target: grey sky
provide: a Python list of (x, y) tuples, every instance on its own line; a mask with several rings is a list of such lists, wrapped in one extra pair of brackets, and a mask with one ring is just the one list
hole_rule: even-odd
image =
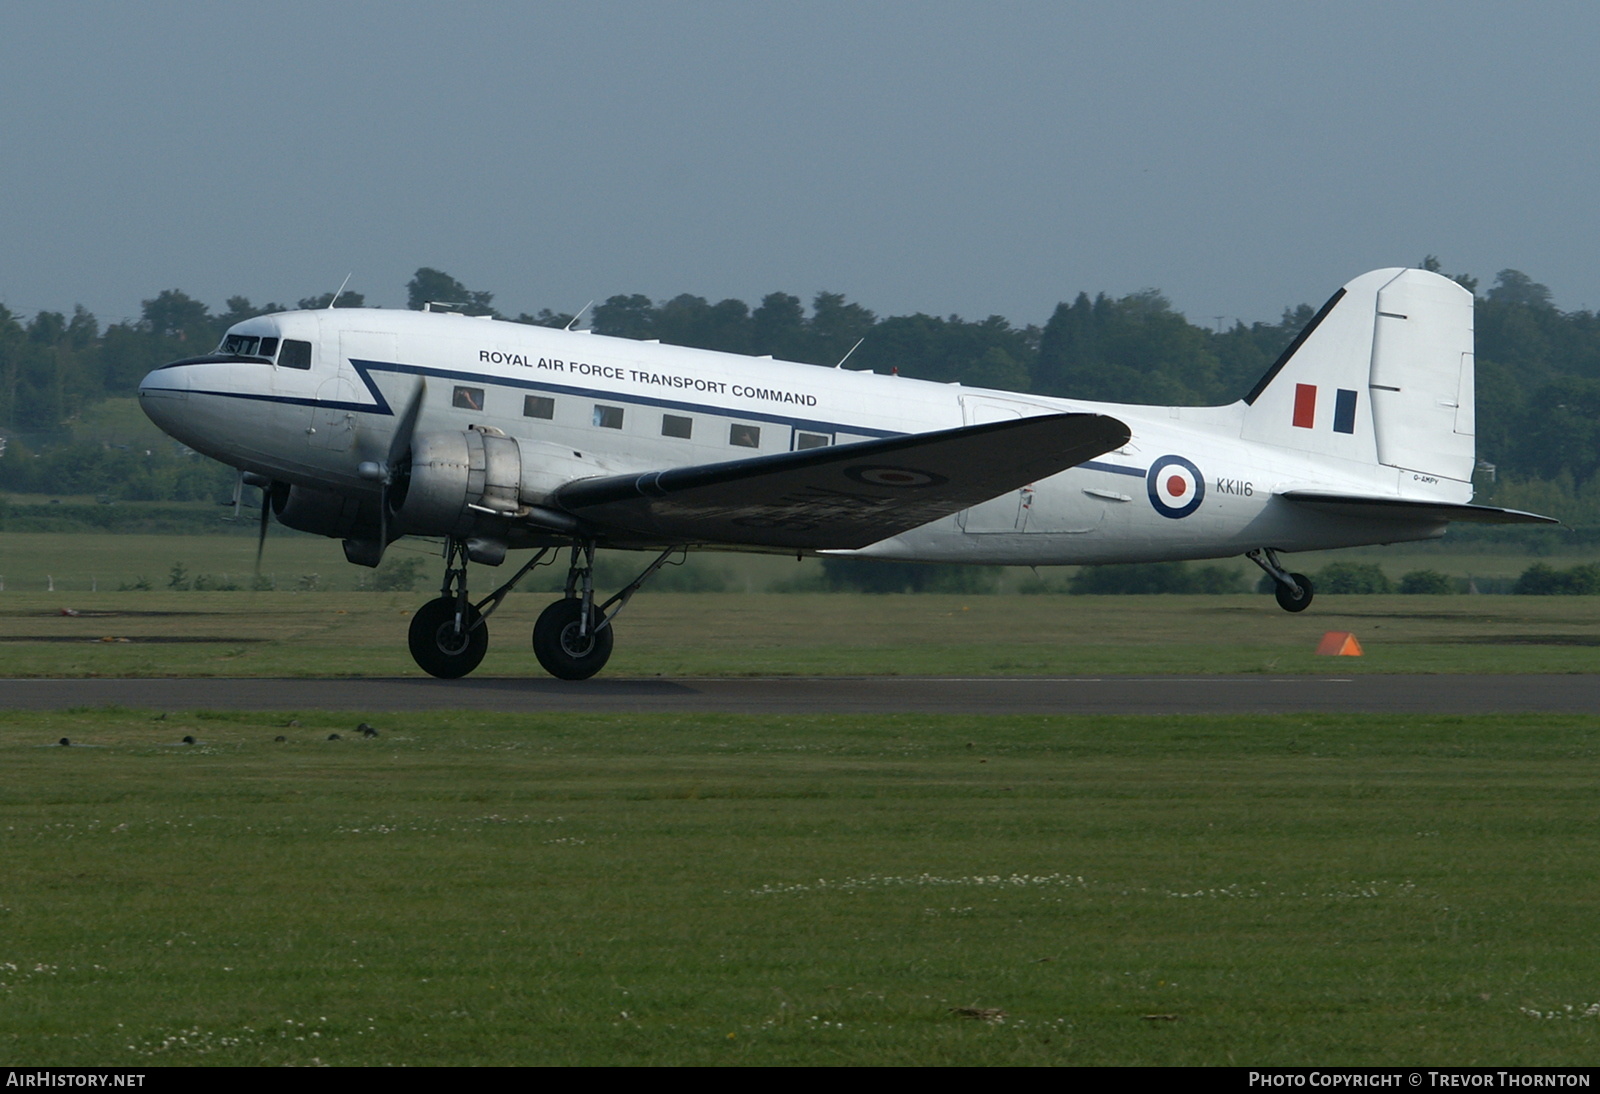
[(1192, 321), (1276, 319), (1284, 305), (1320, 301), (1352, 275), (1438, 253), (1447, 268), (1484, 277), (1513, 266), (1550, 285), (1562, 308), (1600, 307), (1595, 190), (1600, 6), (1589, 4), (566, 3), (118, 4), (0, 2), (0, 301), (23, 313), (83, 304), (106, 321), (137, 313), (140, 300), (176, 286), (216, 307), (231, 293), (284, 302), (336, 288), (346, 273), (371, 302), (398, 306), (418, 265), (442, 267), (507, 310), (570, 309), (619, 292), (757, 300), (767, 292), (837, 291), (885, 315), (924, 312), (1040, 323), (1075, 293), (1160, 287)]

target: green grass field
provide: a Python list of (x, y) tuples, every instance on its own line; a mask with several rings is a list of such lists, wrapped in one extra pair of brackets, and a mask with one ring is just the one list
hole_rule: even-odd
[[(1589, 1064), (1600, 1046), (1600, 952), (1593, 945), (1600, 778), (1600, 721), (1570, 717), (1308, 716), (1213, 718), (550, 716), (108, 711), (1, 713), (0, 1058), (19, 1065), (392, 1064)], [(609, 675), (1593, 672), (1600, 639), (1600, 598), (1488, 596), (1323, 596), (1303, 615), (1281, 613), (1269, 597), (885, 596), (761, 593), (796, 563), (712, 557), (746, 593), (644, 592), (625, 613)], [(268, 572), (329, 575), (320, 592), (176, 592), (161, 588), (174, 561), (193, 574), (249, 573), (250, 537), (0, 536), (0, 650), (6, 675), (419, 675), (405, 649), (405, 626), (434, 578), (409, 593), (359, 592), (332, 542), (287, 536), (270, 544)], [(538, 675), (527, 635), (549, 596), (516, 593), (493, 618), (485, 674)], [(1514, 575), (1529, 558), (1351, 555), (1389, 569)], [(1368, 651), (1362, 659), (1313, 656), (1324, 630), (1353, 630)], [(155, 591), (115, 591), (127, 575), (146, 575)]]
[[(1600, 656), (1600, 597), (1322, 596), (1307, 613), (1285, 614), (1267, 596), (1021, 596), (643, 593), (618, 619), (616, 652), (604, 673), (613, 676), (960, 674), (969, 675), (1370, 672), (1591, 672)], [(405, 648), (410, 614), (431, 594), (417, 593), (6, 593), (0, 596), (0, 653), (9, 676), (269, 676), (420, 675)], [(532, 624), (551, 596), (516, 593), (490, 619), (491, 647), (479, 675), (527, 676), (540, 674), (529, 644)], [(1354, 632), (1366, 651), (1361, 658), (1314, 656), (1318, 640), (1329, 629)]]
[(288, 1064), (1590, 1064), (1600, 1046), (1600, 950), (1594, 946), (1600, 729), (1591, 718), (1254, 717), (1250, 718), (633, 717), (371, 716), (382, 736), (362, 740), (351, 717), (181, 714), (101, 711), (0, 717), (5, 868), (0, 889), (0, 1056), (15, 1065)]

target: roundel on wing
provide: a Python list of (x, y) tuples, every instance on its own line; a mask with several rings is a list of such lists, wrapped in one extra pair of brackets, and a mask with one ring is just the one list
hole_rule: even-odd
[(1147, 474), (1147, 488), (1150, 501), (1156, 511), (1166, 517), (1176, 519), (1188, 516), (1200, 506), (1205, 494), (1204, 480), (1197, 466), (1187, 459), (1176, 455), (1166, 455), (1154, 461)]
[(909, 467), (874, 465), (863, 465), (844, 469), (844, 474), (854, 480), (866, 485), (895, 488), (917, 488), (943, 485), (948, 482), (948, 477), (932, 472)]

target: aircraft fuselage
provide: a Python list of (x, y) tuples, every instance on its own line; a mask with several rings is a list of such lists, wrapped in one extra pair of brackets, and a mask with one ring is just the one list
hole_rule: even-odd
[[(524, 497), (537, 501), (573, 479), (720, 461), (946, 429), (1047, 413), (1088, 412), (1120, 418), (1132, 432), (1128, 444), (1068, 470), (860, 550), (859, 554), (889, 559), (1040, 565), (1225, 557), (1266, 544), (1290, 552), (1442, 535), (1443, 520), (1370, 523), (1305, 511), (1273, 496), (1303, 486), (1356, 494), (1397, 494), (1465, 502), (1464, 484), (1362, 459), (1276, 447), (1242, 439), (1246, 407), (1145, 407), (1038, 396), (778, 361), (447, 314), (352, 309), (289, 313), (248, 320), (229, 335), (301, 343), (303, 368), (260, 356), (218, 354), (157, 369), (140, 388), (144, 409), (163, 429), (198, 451), (271, 480), (375, 500), (376, 486), (361, 468), (384, 459), (413, 386), (423, 381), (418, 431), (458, 431), (485, 425), (503, 431), (522, 447)], [(543, 533), (527, 529), (512, 533), (512, 547), (544, 543)]]

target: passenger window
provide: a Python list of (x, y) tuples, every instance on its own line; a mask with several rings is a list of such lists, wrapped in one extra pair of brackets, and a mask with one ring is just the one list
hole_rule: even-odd
[(663, 415), (661, 432), (663, 436), (687, 439), (691, 437), (692, 431), (692, 419), (688, 417), (672, 415)]
[(525, 396), (523, 413), (526, 417), (542, 419), (553, 419), (554, 401), (552, 397), (529, 395)]
[(733, 424), (730, 428), (730, 445), (736, 446), (758, 448), (760, 444), (760, 428), (755, 426), (742, 424)]
[(795, 450), (803, 450), (831, 446), (833, 441), (830, 435), (797, 431), (795, 435)]
[(290, 339), (284, 339), (278, 363), (282, 367), (298, 369), (310, 369), (312, 357), (310, 342)]
[(484, 389), (465, 386), (455, 386), (452, 401), (452, 407), (480, 412), (484, 410)]
[(593, 413), (593, 424), (598, 427), (621, 429), (623, 424), (623, 408), (596, 404)]

